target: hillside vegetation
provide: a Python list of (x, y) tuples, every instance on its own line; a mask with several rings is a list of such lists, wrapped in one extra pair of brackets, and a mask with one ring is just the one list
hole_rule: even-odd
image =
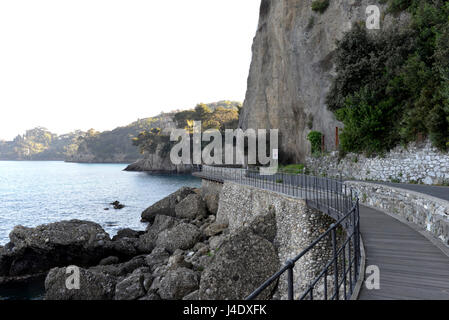
[(158, 116), (140, 119), (128, 125), (116, 128), (110, 131), (99, 132), (93, 129), (84, 132), (79, 130), (68, 134), (58, 135), (42, 127), (38, 127), (27, 131), (24, 135), (19, 135), (11, 141), (0, 141), (0, 160), (62, 160), (74, 162), (133, 162), (140, 158), (142, 153), (153, 152), (158, 144), (164, 144), (163, 152), (170, 150), (169, 133), (171, 129), (186, 127), (188, 122), (195, 120), (203, 121), (203, 129), (214, 128), (223, 129), (236, 127), (238, 123), (238, 115), (242, 103), (226, 100), (207, 104), (199, 104), (195, 109), (185, 110), (179, 110), (167, 113), (162, 113)]
[(135, 137), (142, 131), (149, 130), (160, 126), (167, 122), (171, 121), (171, 114), (163, 114), (156, 117), (141, 119), (126, 126), (120, 127), (110, 131), (98, 132), (92, 129), (83, 136), (78, 139), (76, 148), (72, 152), (67, 154), (65, 160), (76, 162), (132, 162), (138, 159), (140, 155), (139, 150), (133, 145), (132, 140)]
[[(177, 128), (187, 129), (188, 131), (192, 131), (193, 121), (201, 121), (202, 125), (202, 131), (209, 129), (216, 129), (222, 131), (229, 129), (234, 129), (238, 127), (239, 114), (242, 105), (238, 102), (224, 101), (210, 104), (199, 103), (194, 109), (181, 111), (174, 114), (173, 119)], [(133, 139), (133, 144), (138, 147), (142, 153), (154, 154), (158, 149), (160, 158), (167, 156), (174, 142), (170, 142), (170, 138), (167, 132), (162, 128), (152, 128), (154, 129), (142, 131), (138, 136)]]
[(58, 136), (57, 134), (53, 133), (42, 127), (38, 127), (27, 131), (24, 135), (19, 135), (11, 141), (0, 141), (0, 160), (64, 160), (66, 155), (76, 150), (78, 139), (84, 135), (85, 133), (81, 131), (76, 131), (71, 133)]
[(376, 32), (375, 36), (368, 33), (363, 25), (352, 28), (338, 44), (336, 59), (337, 76), (329, 93), (327, 101), (329, 108), (335, 112), (338, 119), (344, 123), (344, 129), (341, 136), (341, 149), (345, 152), (364, 152), (368, 154), (378, 154), (387, 151), (396, 145), (429, 138), (435, 146), (442, 150), (449, 150), (449, 3), (445, 1), (403, 0), (389, 0), (389, 12), (396, 13), (405, 9), (411, 16), (411, 24), (402, 31)]

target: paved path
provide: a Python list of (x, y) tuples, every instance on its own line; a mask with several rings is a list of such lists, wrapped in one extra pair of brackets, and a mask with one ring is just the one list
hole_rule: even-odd
[[(425, 300), (430, 299), (449, 300), (449, 257), (424, 236), (407, 225), (392, 217), (380, 211), (366, 207), (360, 206), (360, 213), (361, 222), (360, 226), (366, 253), (366, 266), (375, 265), (380, 268), (380, 290), (369, 290), (363, 285), (359, 296), (360, 300), (388, 300), (419, 299)], [(418, 185), (382, 183), (427, 194), (449, 201), (449, 188)], [(290, 194), (290, 188), (275, 184), (262, 186), (264, 188)], [(283, 190), (276, 190), (281, 186)], [(293, 196), (299, 196), (293, 192)]]
[(449, 300), (449, 257), (422, 235), (407, 225), (377, 210), (361, 206), (360, 210), (361, 222), (361, 230), (366, 252), (366, 265), (377, 265), (380, 269), (380, 290), (369, 290), (363, 285), (359, 298), (360, 300), (375, 299), (437, 299)]
[(395, 183), (385, 182), (372, 182), (374, 183), (388, 185), (394, 187), (411, 190), (412, 191), (418, 192), (429, 195), (449, 201), (449, 187), (439, 186), (420, 185), (416, 184)]

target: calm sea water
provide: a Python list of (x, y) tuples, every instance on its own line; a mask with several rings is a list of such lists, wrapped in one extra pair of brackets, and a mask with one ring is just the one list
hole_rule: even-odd
[[(140, 222), (140, 214), (144, 209), (183, 186), (200, 187), (200, 180), (189, 175), (151, 175), (144, 173), (129, 172), (121, 171), (127, 166), (123, 164), (82, 164), (58, 162), (30, 162), (0, 161), (0, 244), (6, 244), (9, 240), (8, 235), (15, 225), (20, 225), (32, 227), (42, 224), (64, 220), (77, 219), (94, 221), (100, 224), (112, 237), (119, 229), (127, 227), (137, 230), (144, 230), (146, 225)], [(108, 204), (116, 200), (127, 206), (121, 210), (115, 210)]]

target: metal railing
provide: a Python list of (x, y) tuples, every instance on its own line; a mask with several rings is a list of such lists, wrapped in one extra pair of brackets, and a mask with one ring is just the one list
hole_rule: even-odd
[[(277, 173), (273, 175), (261, 175), (257, 169), (242, 169), (206, 166), (195, 166), (193, 174), (198, 177), (219, 182), (230, 181), (276, 192), (305, 200), (307, 205), (332, 217), (335, 221), (331, 226), (295, 257), (287, 261), (284, 266), (247, 297), (248, 301), (257, 298), (263, 291), (271, 288), (278, 283), (280, 277), (287, 272), (287, 298), (292, 301), (295, 297), (301, 300), (306, 299), (312, 300), (319, 297), (325, 300), (335, 300), (351, 298), (360, 275), (359, 269), (361, 260), (360, 237), (359, 201), (357, 194), (351, 188), (346, 186), (342, 181), (320, 177), (298, 174)], [(321, 243), (328, 243), (331, 247), (330, 258), (324, 264), (319, 271), (302, 291), (295, 295), (294, 288), (294, 268), (296, 263), (307, 254), (317, 247)]]

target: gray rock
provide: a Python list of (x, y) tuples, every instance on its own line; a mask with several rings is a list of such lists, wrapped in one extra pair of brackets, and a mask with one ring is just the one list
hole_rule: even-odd
[(210, 237), (215, 236), (221, 233), (228, 228), (228, 224), (224, 223), (220, 223), (214, 222), (204, 229), (203, 234), (204, 232), (205, 236)]
[(146, 221), (152, 223), (157, 215), (176, 216), (175, 208), (177, 204), (181, 202), (185, 198), (189, 195), (194, 193), (194, 188), (183, 187), (161, 200), (157, 202), (141, 213), (142, 221)]
[(158, 215), (155, 219), (153, 223), (149, 226), (148, 226), (146, 234), (147, 233), (151, 233), (152, 235), (156, 235), (164, 230), (165, 230), (174, 226), (180, 222), (180, 220), (174, 217), (162, 215)]
[(107, 275), (80, 268), (80, 289), (67, 289), (66, 284), (66, 280), (70, 274), (66, 273), (67, 268), (55, 268), (50, 270), (45, 280), (45, 300), (110, 300), (114, 298), (116, 280), (114, 277)]
[(249, 227), (253, 233), (262, 237), (266, 239), (271, 242), (273, 242), (276, 236), (277, 230), (276, 218), (274, 210), (270, 210), (267, 214), (262, 215), (258, 215), (249, 223)]
[(196, 242), (198, 242), (201, 236), (201, 234), (197, 227), (193, 225), (185, 223), (181, 223), (169, 229), (162, 231), (158, 236), (156, 242), (156, 246), (166, 248), (169, 252), (173, 252), (177, 249), (185, 250), (190, 248), (194, 246)]
[(165, 250), (165, 248), (160, 247), (156, 247), (145, 259), (146, 263), (150, 268), (153, 272), (156, 267), (167, 264), (170, 257), (170, 256), (169, 252)]
[(124, 238), (119, 238), (110, 242), (108, 242), (107, 246), (110, 250), (112, 254), (116, 255), (123, 259), (128, 259), (138, 254), (139, 252), (138, 248), (139, 244), (139, 243), (138, 239), (134, 238), (122, 237)]
[(113, 240), (117, 240), (123, 238), (137, 238), (145, 232), (140, 231), (136, 231), (129, 228), (123, 228), (125, 229), (120, 229), (117, 233), (112, 239)]
[(150, 274), (146, 274), (140, 269), (136, 269), (133, 273), (123, 280), (117, 283), (115, 291), (115, 300), (135, 300), (142, 297), (147, 293), (145, 287), (149, 288), (151, 285), (152, 278)]
[(211, 263), (215, 251), (210, 250), (209, 246), (204, 245), (199, 249), (191, 256), (185, 258), (186, 262), (190, 263), (192, 266), (194, 270), (202, 272)]
[(169, 258), (167, 266), (168, 270), (174, 270), (178, 268), (186, 268), (190, 269), (192, 268), (192, 264), (186, 261), (183, 255), (174, 255)]
[(145, 296), (137, 300), (161, 300), (160, 296), (157, 294), (153, 292), (148, 293), (146, 296)]
[(206, 244), (202, 242), (198, 242), (198, 244), (197, 242), (193, 248), (194, 251), (197, 251), (205, 247), (207, 247), (207, 245)]
[(110, 256), (106, 258), (105, 258), (100, 261), (99, 265), (109, 265), (118, 264), (119, 262), (119, 258), (115, 256)]
[(91, 267), (89, 270), (93, 272), (101, 273), (112, 276), (117, 278), (126, 276), (131, 273), (135, 270), (146, 266), (145, 257), (144, 255), (135, 257), (128, 261), (123, 263), (112, 265), (102, 265)]
[(153, 273), (152, 271), (152, 276), (155, 278), (162, 277), (166, 274), (168, 270), (168, 266), (166, 265), (159, 265), (155, 267)]
[(210, 238), (209, 241), (209, 246), (211, 250), (215, 250), (219, 248), (219, 247), (223, 242), (225, 238), (225, 236), (221, 235), (219, 236), (215, 236)]
[(0, 257), (0, 276), (16, 276), (39, 273), (47, 271), (53, 267), (74, 264), (82, 266), (88, 266), (96, 264), (102, 259), (111, 255), (109, 235), (103, 229), (100, 225), (88, 221), (73, 220), (69, 221), (63, 221), (39, 226), (35, 228), (29, 228), (21, 226), (16, 226), (10, 234), (10, 242), (5, 247)]
[(204, 200), (206, 203), (207, 211), (214, 215), (216, 215), (218, 211), (219, 197), (219, 195), (215, 193), (204, 194)]
[[(173, 164), (170, 158), (170, 152), (164, 152), (163, 148), (167, 147), (165, 143), (161, 143), (156, 146), (156, 150), (152, 153), (145, 152), (142, 158), (131, 164), (124, 170), (129, 171), (142, 171), (156, 173), (189, 173), (192, 169), (192, 165), (186, 164), (181, 164), (177, 165)], [(173, 117), (167, 116), (162, 116), (163, 120), (160, 126), (164, 132), (170, 135), (170, 131), (172, 128), (176, 128), (176, 124), (173, 121)]]
[(158, 293), (162, 299), (169, 300), (176, 300), (181, 299), (190, 293), (198, 289), (199, 283), (198, 279), (198, 275), (193, 271), (189, 269), (185, 268), (180, 268), (168, 272), (165, 277), (161, 280), (159, 289)]
[(175, 209), (176, 217), (183, 219), (184, 218), (192, 220), (198, 217), (207, 217), (206, 204), (203, 200), (200, 195), (195, 193), (187, 196), (181, 202), (176, 205)]
[[(274, 247), (270, 242), (263, 238), (248, 231), (248, 229), (242, 229), (231, 235), (224, 241), (219, 250), (215, 253), (212, 261), (202, 274), (201, 278), (199, 294), (201, 300), (243, 299), (270, 277), (280, 269), (279, 260)], [(270, 287), (261, 294), (260, 299), (266, 299), (270, 298), (272, 287)]]
[(181, 300), (199, 300), (199, 290), (197, 290), (189, 294), (182, 298), (184, 299)]
[(156, 241), (159, 234), (160, 233), (165, 230), (171, 228), (179, 223), (179, 220), (173, 217), (162, 215), (158, 215), (154, 220), (153, 224), (147, 228), (147, 232), (139, 237), (138, 244), (138, 248), (139, 252), (145, 253), (149, 253), (153, 250), (156, 245)]

